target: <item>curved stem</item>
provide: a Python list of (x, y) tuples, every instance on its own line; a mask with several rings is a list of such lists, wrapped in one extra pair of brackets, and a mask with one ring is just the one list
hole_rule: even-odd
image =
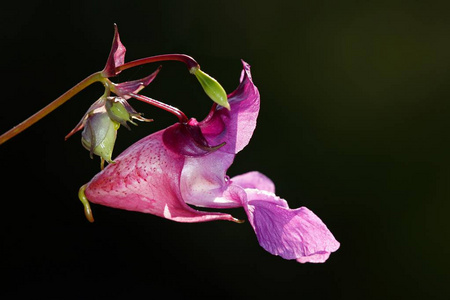
[(180, 61), (186, 64), (189, 70), (193, 68), (200, 68), (199, 64), (191, 57), (187, 55), (183, 54), (166, 54), (162, 55), (153, 56), (132, 61), (116, 67), (116, 73), (130, 68), (150, 63), (158, 62), (163, 61)]
[[(17, 135), (44, 117), (78, 93), (85, 88), (95, 82), (104, 82), (105, 78), (102, 76), (102, 72), (96, 72), (86, 78), (42, 109), (27, 119), (0, 136), (0, 145)], [(200, 69), (199, 64), (190, 56), (182, 54), (166, 54), (164, 55), (159, 55), (136, 60), (124, 64), (116, 68), (116, 73), (127, 69), (145, 64), (162, 61), (180, 61), (186, 64), (190, 72), (194, 68)], [(133, 97), (139, 100), (161, 108), (177, 116), (180, 122), (184, 123), (188, 121), (186, 115), (176, 108), (153, 99), (137, 94), (129, 94)]]
[(141, 101), (146, 103), (157, 107), (167, 111), (173, 114), (178, 117), (180, 123), (186, 124), (189, 120), (185, 114), (180, 110), (179, 109), (169, 105), (156, 100), (143, 95), (132, 93), (128, 94), (134, 98)]
[(0, 136), (0, 145), (23, 131), (47, 115), (54, 110), (67, 101), (82, 90), (93, 83), (99, 81), (103, 81), (100, 71), (89, 76), (83, 80), (52, 102), (30, 117), (16, 126), (11, 129)]

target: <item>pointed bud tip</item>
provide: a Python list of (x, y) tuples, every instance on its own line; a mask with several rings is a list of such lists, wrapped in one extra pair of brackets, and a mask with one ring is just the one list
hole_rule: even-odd
[(224, 107), (229, 111), (231, 111), (231, 109), (230, 105), (228, 101), (226, 101), (225, 105), (221, 105)]

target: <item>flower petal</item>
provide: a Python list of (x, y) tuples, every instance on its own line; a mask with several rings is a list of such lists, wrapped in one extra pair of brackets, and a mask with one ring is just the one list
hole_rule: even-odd
[(187, 203), (202, 207), (225, 208), (238, 207), (242, 206), (241, 201), (223, 195), (228, 189), (230, 185), (226, 172), (233, 162), (236, 153), (243, 149), (248, 143), (256, 126), (256, 120), (258, 115), (260, 98), (258, 90), (252, 81), (249, 65), (243, 61), (243, 69), (239, 86), (234, 92), (230, 94), (228, 99), (231, 107), (231, 111), (219, 106), (211, 111), (207, 118), (198, 124), (209, 145), (217, 145), (223, 142), (227, 143), (218, 150), (201, 157), (186, 157), (185, 164), (181, 176), (180, 187), (183, 198)]
[(231, 110), (218, 106), (210, 113), (208, 117), (199, 124), (204, 135), (210, 145), (217, 145), (224, 142), (227, 144), (219, 150), (229, 153), (236, 154), (244, 148), (249, 143), (256, 125), (256, 121), (260, 106), (260, 98), (259, 91), (253, 83), (250, 71), (250, 66), (242, 60), (243, 66), (243, 74), (241, 77), (241, 81), (237, 89), (228, 96), (228, 100)]
[(217, 150), (226, 143), (219, 144), (221, 145), (210, 146), (204, 137), (198, 124), (195, 119), (190, 119), (188, 123), (178, 123), (166, 129), (163, 134), (163, 140), (166, 147), (172, 151), (179, 154), (190, 157), (197, 157), (206, 155)]
[(274, 255), (278, 255), (285, 259), (295, 259), (299, 262), (303, 263), (308, 262), (323, 262), (328, 258), (330, 253), (336, 251), (339, 247), (339, 243), (321, 220), (311, 211), (305, 207), (294, 209), (290, 209), (285, 201), (274, 194), (254, 189), (246, 189), (247, 201), (245, 208), (250, 222), (255, 231), (260, 245), (267, 251)]
[(241, 198), (227, 197), (226, 190), (230, 187), (230, 182), (225, 173), (234, 159), (235, 154), (225, 153), (220, 149), (203, 157), (186, 157), (180, 180), (180, 188), (181, 194), (185, 202), (196, 206), (214, 208), (223, 208), (242, 207)]
[(238, 185), (243, 188), (251, 188), (269, 192), (275, 193), (275, 186), (271, 179), (261, 173), (256, 171), (252, 171), (247, 173), (236, 176), (231, 179), (232, 184)]
[(228, 214), (197, 211), (190, 207), (182, 200), (179, 187), (180, 176), (184, 161), (184, 156), (176, 154), (165, 148), (162, 139), (162, 130), (139, 141), (131, 146), (115, 159), (115, 163), (109, 165), (101, 172), (96, 175), (86, 186), (85, 194), (90, 202), (122, 209), (152, 214), (179, 222), (199, 222), (219, 220), (239, 221)]

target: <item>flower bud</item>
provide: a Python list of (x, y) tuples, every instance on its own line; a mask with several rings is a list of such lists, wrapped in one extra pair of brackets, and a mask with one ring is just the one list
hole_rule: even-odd
[(150, 119), (142, 118), (141, 114), (134, 110), (124, 98), (118, 97), (108, 97), (108, 98), (105, 104), (105, 107), (109, 117), (114, 121), (122, 125), (130, 130), (130, 128), (127, 123), (128, 122), (132, 123), (132, 124), (137, 126), (138, 125), (131, 120), (135, 119), (141, 121), (149, 122), (153, 121)]
[(110, 101), (106, 102), (106, 107), (109, 117), (122, 124), (126, 124), (127, 120), (131, 122), (131, 119), (130, 114), (122, 103), (112, 100), (114, 101)]
[(82, 132), (82, 143), (85, 148), (90, 151), (92, 157), (94, 153), (99, 156), (103, 159), (107, 161), (108, 163), (112, 163), (111, 157), (115, 142), (117, 134), (117, 130), (120, 125), (116, 122), (110, 119), (107, 112), (99, 112), (91, 115), (87, 118), (85, 126)]
[(225, 91), (221, 85), (215, 79), (199, 69), (194, 67), (189, 71), (194, 74), (202, 86), (207, 95), (216, 103), (230, 110), (230, 106), (227, 99), (227, 95)]

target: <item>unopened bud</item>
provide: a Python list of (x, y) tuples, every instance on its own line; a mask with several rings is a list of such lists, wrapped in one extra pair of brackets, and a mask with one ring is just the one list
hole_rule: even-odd
[(85, 148), (90, 151), (91, 155), (95, 154), (99, 156), (105, 160), (109, 163), (113, 163), (112, 162), (111, 158), (117, 134), (117, 130), (120, 125), (116, 122), (110, 119), (110, 118), (106, 112), (101, 112), (90, 115), (86, 121), (86, 123), (82, 133), (82, 143)]
[(198, 68), (195, 67), (190, 70), (191, 73), (195, 75), (198, 80), (206, 93), (214, 102), (230, 110), (230, 106), (227, 99), (227, 95), (225, 91), (222, 86), (218, 82), (218, 81)]
[(141, 114), (134, 110), (124, 98), (118, 97), (109, 97), (105, 105), (108, 116), (114, 121), (119, 123), (128, 129), (130, 129), (127, 123), (128, 121), (134, 125), (138, 125), (132, 121), (135, 119), (141, 121), (149, 122), (153, 121), (150, 119), (142, 118)]

